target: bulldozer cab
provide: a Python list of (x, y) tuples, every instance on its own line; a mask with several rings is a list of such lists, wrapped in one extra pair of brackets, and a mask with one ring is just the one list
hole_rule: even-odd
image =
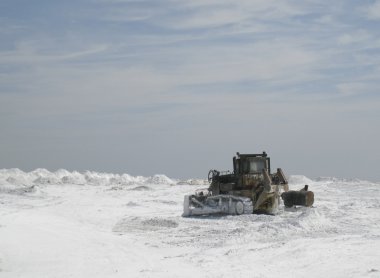
[(262, 174), (263, 170), (266, 170), (270, 175), (270, 159), (264, 151), (262, 154), (241, 154), (237, 153), (237, 157), (233, 157), (234, 172), (236, 176), (247, 175), (258, 175)]
[(269, 177), (270, 173), (270, 159), (264, 151), (262, 154), (243, 154), (237, 153), (237, 156), (233, 158), (234, 172), (236, 183), (236, 188), (242, 190), (242, 189), (249, 190), (255, 189), (264, 184), (266, 176)]

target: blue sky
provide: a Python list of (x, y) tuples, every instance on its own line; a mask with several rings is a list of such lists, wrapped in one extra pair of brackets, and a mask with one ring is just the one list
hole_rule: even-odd
[(234, 152), (260, 152), (265, 149), (273, 159), (273, 167), (282, 167), (287, 174), (302, 174), (312, 177), (322, 176), (355, 177), (379, 181), (380, 149), (378, 142), (380, 117), (380, 1), (333, 1), (209, 0), (182, 1), (178, 0), (146, 1), (119, 0), (67, 1), (33, 1), (1, 0), (0, 6), (0, 168), (16, 167), (26, 170), (37, 168), (125, 172), (135, 175), (165, 174), (172, 177), (204, 177), (210, 168), (231, 169)]

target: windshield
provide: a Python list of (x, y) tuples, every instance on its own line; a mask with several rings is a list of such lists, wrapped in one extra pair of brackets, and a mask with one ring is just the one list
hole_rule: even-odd
[(246, 173), (261, 173), (264, 168), (265, 170), (265, 160), (261, 159), (253, 158), (247, 158), (243, 166), (243, 171)]

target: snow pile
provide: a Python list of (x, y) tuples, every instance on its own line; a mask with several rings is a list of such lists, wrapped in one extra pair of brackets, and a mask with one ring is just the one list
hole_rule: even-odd
[(314, 180), (318, 182), (333, 183), (339, 183), (337, 182), (344, 183), (344, 182), (351, 183), (360, 183), (364, 182), (367, 183), (370, 181), (365, 181), (355, 178), (346, 178), (328, 177), (318, 177), (314, 179)]
[(101, 185), (130, 185), (141, 184), (139, 185), (148, 184), (177, 184), (175, 180), (171, 179), (164, 175), (155, 175), (151, 177), (147, 177), (137, 176), (135, 177), (128, 174), (123, 174), (103, 173), (92, 171), (86, 171), (83, 173), (76, 171), (71, 172), (64, 169), (60, 169), (54, 172), (52, 172), (40, 168), (30, 172), (24, 172), (19, 169), (0, 169), (0, 185), (17, 185), (24, 186), (57, 184), (94, 185), (100, 186)]
[(146, 183), (153, 184), (175, 184), (175, 182), (171, 179), (164, 175), (154, 175), (154, 176), (147, 179), (146, 182)]
[(27, 184), (29, 183), (29, 178), (26, 173), (25, 173), (19, 169), (14, 168), (12, 169), (1, 169), (0, 172), (0, 184), (12, 184), (16, 185)]
[(303, 175), (290, 175), (288, 179), (288, 183), (291, 185), (300, 185), (304, 186), (305, 185), (309, 185), (313, 183), (313, 181), (305, 176)]
[(183, 180), (176, 183), (179, 185), (201, 185), (205, 186), (206, 184), (208, 187), (209, 183), (208, 180), (198, 179), (189, 179), (187, 180)]
[(18, 169), (1, 169), (0, 172), (0, 193), (4, 193), (20, 195), (27, 193), (37, 192), (36, 191), (36, 187), (29, 182), (29, 178), (27, 174), (22, 171)]
[(0, 184), (0, 193), (4, 193), (20, 195), (27, 193), (32, 193), (36, 192), (37, 189), (36, 188), (34, 185), (30, 186), (26, 185), (8, 184)]

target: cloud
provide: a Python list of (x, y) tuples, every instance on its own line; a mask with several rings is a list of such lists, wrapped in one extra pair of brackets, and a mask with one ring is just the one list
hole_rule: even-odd
[(337, 85), (337, 87), (340, 92), (343, 96), (356, 96), (362, 94), (366, 94), (374, 90), (373, 85), (373, 84), (366, 83), (362, 82), (350, 82), (346, 83), (342, 83)]
[[(121, 157), (117, 164), (110, 155), (107, 166), (117, 167), (123, 159), (143, 165), (141, 151), (160, 157), (169, 153), (178, 160), (180, 153), (197, 162), (199, 151), (209, 155), (238, 150), (263, 149), (269, 147), (281, 153), (294, 149), (310, 152), (310, 156), (325, 154), (320, 142), (332, 153), (337, 145), (344, 151), (354, 151), (359, 135), (346, 136), (352, 122), (364, 121), (373, 126), (377, 125), (379, 99), (377, 92), (380, 85), (379, 31), (373, 23), (363, 16), (364, 4), (352, 1), (336, 1), (331, 3), (309, 0), (302, 2), (265, 0), (249, 1), (216, 0), (112, 1), (97, 0), (63, 4), (62, 10), (51, 4), (46, 17), (40, 20), (37, 16), (28, 14), (28, 26), (22, 14), (1, 21), (4, 46), (0, 51), (0, 113), (2, 149), (14, 150), (27, 145), (36, 156), (45, 143), (54, 148), (55, 139), (60, 138), (60, 148), (68, 149), (76, 144), (89, 146), (86, 142), (93, 141), (88, 151), (96, 152), (108, 148), (112, 140), (113, 155)], [(79, 146), (73, 156), (87, 157)], [(372, 132), (363, 125), (360, 132), (368, 135)], [(237, 143), (235, 134), (246, 133)], [(378, 144), (369, 144), (368, 148), (377, 148)], [(17, 146), (13, 142), (16, 136), (19, 142)], [(176, 168), (183, 174), (188, 170)], [(42, 7), (34, 11), (40, 14)], [(199, 168), (207, 167), (201, 162)], [(161, 171), (171, 175), (165, 168)]]
[(240, 27), (234, 29), (241, 31), (246, 28), (251, 29), (262, 20), (282, 20), (293, 16), (305, 14), (306, 11), (299, 5), (294, 5), (289, 2), (263, 1), (264, 0), (248, 1), (233, 1), (229, 0), (219, 1), (188, 1), (166, 0), (161, 2), (145, 1), (139, 2), (121, 1), (112, 2), (111, 6), (106, 6), (106, 13), (99, 15), (102, 20), (126, 22), (138, 20), (148, 23), (152, 26), (160, 26), (169, 30), (183, 30), (209, 28), (213, 29), (228, 26)]
[(101, 44), (89, 46), (89, 45), (84, 46), (83, 45), (84, 49), (78, 50), (76, 49), (71, 51), (63, 46), (57, 46), (58, 42), (55, 42), (39, 40), (37, 41), (22, 41), (17, 43), (15, 49), (0, 52), (0, 56), (2, 63), (32, 65), (36, 66), (42, 63), (47, 63), (60, 62), (79, 59), (96, 54), (98, 54), (107, 50), (107, 44)]
[(338, 43), (342, 44), (343, 45), (347, 45), (355, 43), (369, 43), (370, 41), (373, 42), (373, 37), (368, 31), (364, 30), (355, 30), (350, 32), (353, 32), (351, 33), (347, 33), (340, 35), (337, 39)]
[(213, 47), (209, 49), (195, 48), (193, 53), (186, 53), (188, 58), (177, 71), (176, 76), (180, 75), (178, 79), (187, 84), (197, 84), (218, 83), (222, 84), (234, 82), (241, 82), (249, 80), (254, 81), (284, 82), (282, 83), (301, 81), (317, 59), (317, 54), (287, 42), (282, 42), (270, 41), (270, 42), (241, 46), (234, 46), (233, 52), (229, 46)]
[(380, 19), (380, 1), (376, 0), (372, 5), (371, 4), (368, 8), (367, 14), (369, 19), (376, 20)]

